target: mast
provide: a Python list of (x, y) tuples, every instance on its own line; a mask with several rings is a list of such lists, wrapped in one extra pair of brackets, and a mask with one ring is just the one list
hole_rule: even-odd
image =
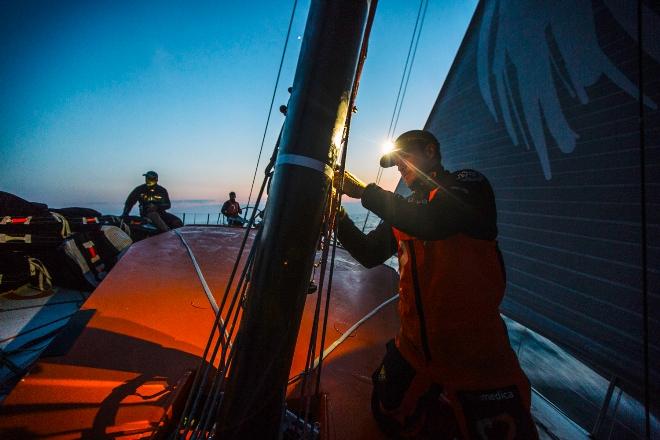
[(219, 435), (222, 439), (277, 438), (282, 418), (286, 388), (320, 232), (324, 205), (331, 180), (337, 148), (344, 129), (351, 91), (371, 0), (314, 0), (311, 4), (280, 146), (280, 150), (272, 182), (260, 246), (255, 257), (254, 269), (240, 328), (234, 348), (235, 353), (218, 419)]

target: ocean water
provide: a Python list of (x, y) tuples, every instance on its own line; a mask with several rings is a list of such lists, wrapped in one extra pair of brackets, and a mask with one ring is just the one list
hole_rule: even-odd
[[(172, 208), (167, 211), (182, 219), (186, 225), (203, 224), (224, 224), (225, 219), (220, 213), (221, 206), (223, 202), (212, 200), (172, 200)], [(379, 224), (380, 220), (378, 217), (372, 214), (368, 216), (368, 211), (362, 207), (360, 203), (352, 202), (344, 204), (345, 210), (358, 227), (362, 228), (366, 219), (365, 233), (371, 231)], [(123, 204), (114, 202), (85, 202), (74, 205), (76, 206), (95, 209), (105, 215), (121, 215), (123, 208)], [(130, 213), (133, 215), (139, 215), (137, 204)], [(251, 208), (248, 208), (247, 215), (251, 215)], [(52, 207), (59, 208), (64, 206), (54, 206)]]

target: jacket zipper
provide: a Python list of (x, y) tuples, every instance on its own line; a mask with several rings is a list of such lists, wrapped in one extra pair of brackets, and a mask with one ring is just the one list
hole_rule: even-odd
[(431, 352), (429, 346), (426, 326), (419, 282), (417, 270), (416, 256), (415, 252), (414, 241), (410, 239), (409, 243), (412, 269), (412, 277), (415, 296), (415, 302), (420, 324), (420, 335), (424, 353), (427, 362), (431, 361)]

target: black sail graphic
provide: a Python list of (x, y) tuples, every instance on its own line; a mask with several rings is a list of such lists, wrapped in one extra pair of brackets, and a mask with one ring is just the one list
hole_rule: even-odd
[[(660, 6), (651, 2), (642, 4), (642, 41), (638, 37), (637, 2), (576, 0), (533, 2), (518, 0), (492, 0), (480, 2), (458, 54), (425, 126), (440, 139), (443, 159), (447, 169), (474, 168), (487, 175), (497, 197), (499, 238), (507, 268), (508, 284), (502, 312), (557, 343), (609, 379), (616, 376), (624, 390), (644, 401), (645, 344), (648, 340), (650, 376), (648, 380), (652, 406), (657, 409), (660, 374), (659, 314), (660, 306), (660, 20)], [(644, 333), (644, 297), (648, 302), (648, 339)], [(641, 147), (643, 141), (645, 181), (642, 186)], [(642, 215), (642, 197), (646, 200), (645, 220)], [(640, 129), (640, 112), (644, 117), (644, 134)], [(645, 266), (642, 250), (648, 252)], [(640, 89), (640, 67), (644, 84)], [(641, 232), (645, 224), (646, 243)]]

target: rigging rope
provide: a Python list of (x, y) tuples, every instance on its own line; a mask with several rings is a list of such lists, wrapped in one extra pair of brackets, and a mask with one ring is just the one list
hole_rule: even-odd
[[(302, 419), (304, 428), (303, 436), (310, 425), (308, 421), (311, 401), (311, 395), (305, 396), (307, 385), (307, 378), (314, 370), (312, 361), (316, 350), (316, 337), (318, 333), (319, 313), (327, 264), (330, 242), (334, 233), (334, 244), (330, 266), (330, 271), (326, 296), (319, 357), (322, 355), (326, 335), (332, 284), (332, 279), (334, 272), (335, 252), (337, 245), (337, 227), (336, 216), (341, 206), (342, 190), (335, 194), (331, 191), (328, 196), (326, 221), (324, 225), (321, 243), (324, 244), (319, 287), (317, 301), (305, 368), (303, 375), (303, 382), (300, 389), (301, 401), (305, 400), (305, 411)], [(370, 8), (364, 35), (361, 44), (360, 54), (349, 101), (348, 110), (340, 144), (342, 148), (339, 170), (339, 189), (343, 188), (344, 175), (353, 109), (359, 88), (361, 76), (368, 49), (368, 42), (372, 27), (378, 0), (374, 0)], [(316, 376), (315, 396), (319, 393), (322, 365), (322, 358)], [(300, 420), (300, 413), (297, 418)]]
[(406, 91), (410, 74), (414, 61), (423, 23), (426, 13), (426, 8), (428, 4), (428, 0), (420, 0), (420, 4), (408, 51), (402, 76), (396, 98), (395, 105), (388, 130), (387, 138), (390, 140), (396, 128), (395, 118), (398, 123), (398, 115), (402, 106)]
[(412, 70), (416, 56), (416, 54), (423, 26), (425, 20), (426, 12), (428, 5), (428, 0), (426, 0), (419, 27), (411, 60), (410, 65), (403, 90), (400, 103), (393, 126), (388, 138), (389, 140), (393, 136), (398, 124), (399, 119), (406, 93)]
[[(322, 355), (318, 356), (313, 362), (312, 369), (319, 367), (326, 358), (353, 333), (367, 321), (377, 314), (381, 310), (388, 305), (395, 301), (399, 298), (399, 294), (396, 294), (373, 309), (348, 329), (336, 340), (323, 351)], [(294, 383), (305, 375), (305, 371), (302, 371), (297, 375), (289, 379), (289, 384)]]
[[(257, 161), (249, 194), (248, 201), (246, 206), (249, 206), (256, 178), (265, 140), (267, 133), (274, 103), (283, 65), (288, 43), (297, 5), (298, 0), (294, 0), (292, 11), (287, 31), (285, 41), (277, 74), (265, 126), (261, 142)], [(247, 209), (244, 217), (247, 218)]]
[[(222, 389), (236, 349), (229, 344), (221, 344), (220, 338), (214, 341), (216, 327), (222, 332), (226, 332), (227, 322), (231, 321), (228, 332), (227, 341), (232, 341), (238, 320), (242, 310), (242, 306), (237, 299), (245, 297), (249, 282), (252, 264), (261, 239), (262, 229), (259, 229), (255, 238), (233, 294), (222, 326), (217, 326), (222, 320), (221, 315), (227, 301), (248, 237), (257, 217), (261, 200), (265, 189), (269, 184), (277, 158), (282, 131), (281, 130), (269, 162), (264, 172), (264, 178), (249, 221), (222, 299), (216, 319), (203, 354), (200, 366), (187, 400), (183, 413), (173, 437), (178, 438), (200, 438), (208, 434), (215, 415), (222, 401)], [(217, 358), (220, 351), (220, 359), (210, 388), (206, 387), (209, 374)], [(214, 345), (211, 355), (207, 358), (211, 345)], [(200, 403), (201, 396), (205, 394), (206, 398)], [(237, 348), (240, 342), (234, 341)], [(202, 419), (197, 419), (198, 414)]]
[[(225, 374), (229, 367), (234, 350), (229, 351), (231, 347), (230, 343), (221, 344), (223, 338), (215, 338), (216, 330), (227, 335), (227, 341), (231, 341), (241, 309), (237, 304), (240, 293), (242, 293), (248, 271), (251, 265), (261, 232), (258, 232), (242, 272), (236, 289), (231, 299), (229, 308), (223, 321), (222, 312), (227, 302), (245, 247), (246, 243), (255, 220), (257, 209), (252, 212), (231, 273), (208, 340), (201, 358), (200, 365), (189, 394), (183, 412), (176, 429), (173, 433), (173, 438), (188, 438), (189, 433), (193, 438), (204, 435), (205, 427), (199, 423), (198, 415), (204, 418), (200, 421), (208, 422), (211, 417), (204, 417), (204, 413), (197, 409), (207, 410), (211, 401), (213, 406), (220, 400), (219, 391), (224, 380)], [(220, 358), (211, 389), (215, 394), (209, 393), (202, 403), (200, 401), (205, 393), (209, 374), (217, 359), (218, 351), (220, 351)], [(255, 205), (259, 206), (266, 185), (271, 175), (268, 171), (272, 166), (272, 162), (267, 168), (267, 173), (264, 179)], [(227, 324), (231, 320), (231, 325), (227, 333)], [(212, 351), (210, 358), (208, 351)], [(194, 427), (193, 433), (189, 432)]]
[[(407, 55), (402, 76), (396, 98), (394, 107), (387, 134), (387, 139), (391, 140), (396, 129), (405, 97), (420, 38), (428, 6), (428, 0), (420, 0), (420, 4)], [(383, 168), (379, 166), (375, 183), (379, 185), (383, 172)], [(370, 211), (368, 211), (363, 224), (361, 231), (364, 232), (370, 215)]]
[[(199, 265), (193, 252), (181, 233), (176, 229), (174, 229), (174, 233), (179, 237), (182, 243), (186, 249), (199, 279), (203, 289), (215, 314), (218, 315), (219, 313), (219, 308), (211, 290), (207, 283)], [(225, 330), (225, 339), (227, 343), (231, 346), (231, 342), (229, 341), (227, 332)], [(220, 322), (223, 327), (224, 323), (220, 317)]]
[[(237, 300), (245, 295), (249, 281), (249, 274), (261, 234), (259, 230), (245, 265), (224, 320), (221, 316), (224, 309), (249, 232), (250, 227), (254, 224), (257, 208), (252, 213), (249, 224), (226, 288), (213, 328), (202, 357), (202, 361), (186, 403), (181, 420), (174, 434), (177, 438), (204, 438), (212, 432), (216, 414), (222, 402), (222, 389), (236, 351), (240, 349), (241, 341), (236, 341), (233, 349), (229, 350), (228, 344), (221, 344), (221, 338), (215, 338), (216, 329), (227, 334), (227, 323), (231, 321), (227, 339), (231, 341), (242, 309)], [(343, 147), (340, 170), (342, 181), (345, 163), (351, 116), (367, 49), (367, 43), (377, 1), (373, 1), (362, 43), (360, 57), (351, 95), (342, 138)], [(336, 223), (335, 218), (341, 202), (341, 190), (334, 196), (331, 192), (328, 196), (328, 213), (322, 241), (325, 245), (324, 254), (323, 275), (326, 267), (332, 233), (335, 232), (335, 249), (336, 247)], [(266, 169), (265, 175), (255, 206), (259, 206), (264, 190), (272, 175), (271, 171), (276, 159), (280, 141), (279, 137), (270, 162)], [(326, 299), (322, 341), (325, 340), (331, 284), (334, 262), (334, 250)], [(310, 343), (310, 354), (307, 367), (319, 365), (314, 357), (316, 336)], [(210, 370), (216, 362), (220, 350), (220, 359), (210, 389), (206, 386)], [(315, 334), (318, 334), (319, 312), (315, 312)], [(309, 400), (304, 416), (309, 415)], [(321, 299), (323, 282), (318, 293)], [(321, 345), (319, 356), (323, 354), (323, 345)], [(210, 358), (211, 345), (214, 345)]]

